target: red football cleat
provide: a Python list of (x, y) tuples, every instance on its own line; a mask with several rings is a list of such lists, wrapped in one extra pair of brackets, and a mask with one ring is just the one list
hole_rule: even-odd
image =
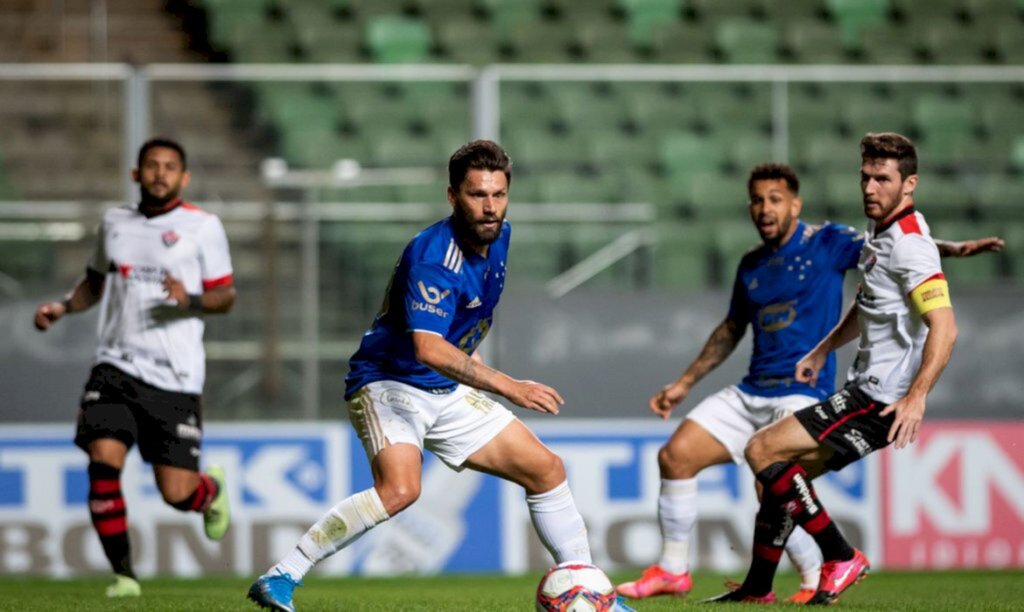
[(813, 597), (808, 601), (806, 605), (826, 605), (834, 603), (845, 590), (861, 581), (870, 570), (870, 563), (866, 556), (859, 550), (855, 549), (853, 558), (846, 561), (827, 561), (823, 563), (819, 586)]

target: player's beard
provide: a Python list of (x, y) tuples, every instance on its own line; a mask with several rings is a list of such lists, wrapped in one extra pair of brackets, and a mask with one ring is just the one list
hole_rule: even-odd
[(171, 203), (179, 199), (181, 189), (180, 185), (173, 187), (167, 184), (167, 191), (165, 195), (161, 196), (154, 195), (147, 186), (140, 184), (141, 198), (140, 208), (147, 212), (161, 212), (167, 209)]
[[(457, 202), (453, 217), (457, 233), (473, 245), (482, 247), (489, 245), (495, 241), (500, 234), (504, 219), (504, 215), (485, 215), (478, 219), (474, 218), (473, 213), (467, 208)], [(487, 228), (481, 224), (488, 221), (495, 221), (496, 223), (493, 228)]]

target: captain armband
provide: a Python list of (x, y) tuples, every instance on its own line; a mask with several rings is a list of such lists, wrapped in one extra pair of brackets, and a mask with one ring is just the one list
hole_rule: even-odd
[(919, 285), (909, 294), (918, 314), (922, 315), (936, 309), (946, 307), (952, 307), (948, 284), (943, 274), (937, 274)]

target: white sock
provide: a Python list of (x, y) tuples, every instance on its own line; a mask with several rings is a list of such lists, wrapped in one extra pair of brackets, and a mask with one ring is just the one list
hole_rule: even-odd
[(669, 573), (678, 574), (688, 571), (690, 537), (697, 518), (697, 478), (671, 480), (661, 479), (661, 489), (658, 501), (658, 516), (663, 542), (662, 554), (658, 564)]
[(544, 493), (526, 496), (526, 500), (533, 524), (541, 541), (554, 558), (557, 563), (572, 561), (591, 563), (592, 559), (585, 525), (583, 519), (576, 506), (567, 481)]
[(375, 488), (371, 487), (340, 502), (329, 511), (303, 535), (295, 549), (271, 569), (272, 573), (276, 570), (289, 574), (297, 582), (320, 561), (332, 555), (349, 544), (373, 527), (389, 519), (389, 517)]
[(823, 559), (822, 554), (814, 539), (800, 527), (796, 527), (792, 532), (785, 547), (787, 554), (794, 566), (801, 573), (801, 589), (817, 589)]

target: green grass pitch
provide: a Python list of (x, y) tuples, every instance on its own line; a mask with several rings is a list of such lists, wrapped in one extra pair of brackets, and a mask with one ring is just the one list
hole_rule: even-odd
[[(533, 610), (533, 593), (539, 576), (458, 576), (386, 579), (328, 578), (311, 576), (297, 592), (296, 604), (299, 611), (471, 611)], [(108, 579), (49, 580), (2, 577), (0, 581), (0, 611), (12, 610), (47, 611), (187, 611), (256, 610), (244, 599), (250, 580), (234, 578), (184, 579), (154, 579), (142, 581), (143, 597), (134, 600), (110, 601), (101, 596)], [(838, 609), (855, 611), (973, 611), (1024, 610), (1024, 572), (951, 572), (911, 573), (878, 571), (850, 590), (837, 605)], [(632, 603), (639, 612), (685, 608), (702, 609), (697, 600), (722, 592), (723, 576), (700, 572), (696, 577), (694, 591), (688, 601), (662, 597)], [(776, 583), (776, 593), (781, 596), (788, 595), (797, 584), (794, 575), (782, 575)], [(752, 609), (734, 604), (710, 609)], [(625, 580), (630, 575), (615, 575), (612, 579)]]

